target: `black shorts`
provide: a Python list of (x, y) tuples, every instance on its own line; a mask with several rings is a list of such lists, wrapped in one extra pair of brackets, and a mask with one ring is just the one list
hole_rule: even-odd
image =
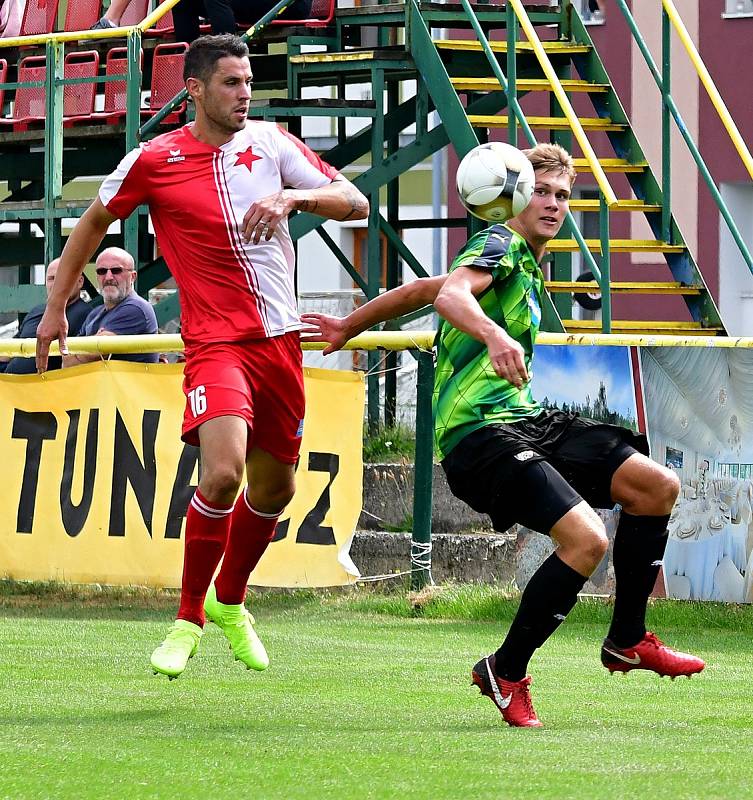
[[(547, 534), (562, 516), (582, 499), (595, 508), (611, 508), (614, 504), (611, 494), (611, 480), (618, 467), (635, 452), (649, 454), (647, 437), (628, 429), (588, 419), (554, 409), (512, 424), (490, 424), (468, 435), (454, 448), (442, 462), (451, 491), (476, 511), (489, 514), (496, 530), (505, 531), (516, 522)], [(545, 470), (529, 470), (530, 465), (546, 462)]]

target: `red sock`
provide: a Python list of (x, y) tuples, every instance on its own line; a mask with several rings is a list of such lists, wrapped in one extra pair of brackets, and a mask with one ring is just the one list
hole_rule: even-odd
[(205, 618), (203, 604), (205, 596), (226, 546), (233, 507), (221, 507), (208, 503), (197, 489), (190, 503), (186, 518), (186, 534), (180, 608), (177, 617), (191, 622), (200, 626), (204, 626)]
[(225, 604), (243, 604), (250, 575), (273, 538), (279, 514), (267, 514), (257, 511), (250, 506), (244, 489), (242, 495), (237, 501), (231, 519), (228, 541), (221, 569), (215, 583), (218, 601)]

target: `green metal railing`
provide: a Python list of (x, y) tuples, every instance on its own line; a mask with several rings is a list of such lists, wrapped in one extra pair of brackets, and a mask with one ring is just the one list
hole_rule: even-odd
[(671, 232), (669, 204), (671, 175), (670, 116), (675, 122), (721, 215), (725, 222), (749, 270), (753, 273), (753, 258), (738, 229), (723, 199), (697, 146), (694, 142), (671, 94), (671, 24), (675, 25), (707, 90), (712, 97), (713, 103), (723, 122), (749, 173), (753, 178), (753, 160), (729, 115), (698, 53), (695, 49), (670, 0), (663, 0), (662, 15), (662, 72), (660, 73), (637, 26), (634, 18), (625, 0), (616, 0), (617, 5), (626, 21), (633, 37), (662, 95), (662, 191), (663, 201), (662, 228), (664, 240), (671, 243)]

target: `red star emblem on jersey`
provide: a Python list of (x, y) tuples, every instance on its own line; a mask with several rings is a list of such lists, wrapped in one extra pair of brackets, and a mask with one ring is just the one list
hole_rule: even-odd
[(257, 160), (261, 160), (262, 157), (254, 154), (250, 145), (245, 151), (236, 154), (237, 156), (237, 160), (233, 166), (245, 165), (251, 173), (253, 163)]

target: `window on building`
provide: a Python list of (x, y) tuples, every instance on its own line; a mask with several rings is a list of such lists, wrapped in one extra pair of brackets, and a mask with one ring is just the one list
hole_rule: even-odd
[(725, 18), (731, 17), (748, 16), (753, 16), (753, 0), (725, 0), (725, 11), (722, 16)]

